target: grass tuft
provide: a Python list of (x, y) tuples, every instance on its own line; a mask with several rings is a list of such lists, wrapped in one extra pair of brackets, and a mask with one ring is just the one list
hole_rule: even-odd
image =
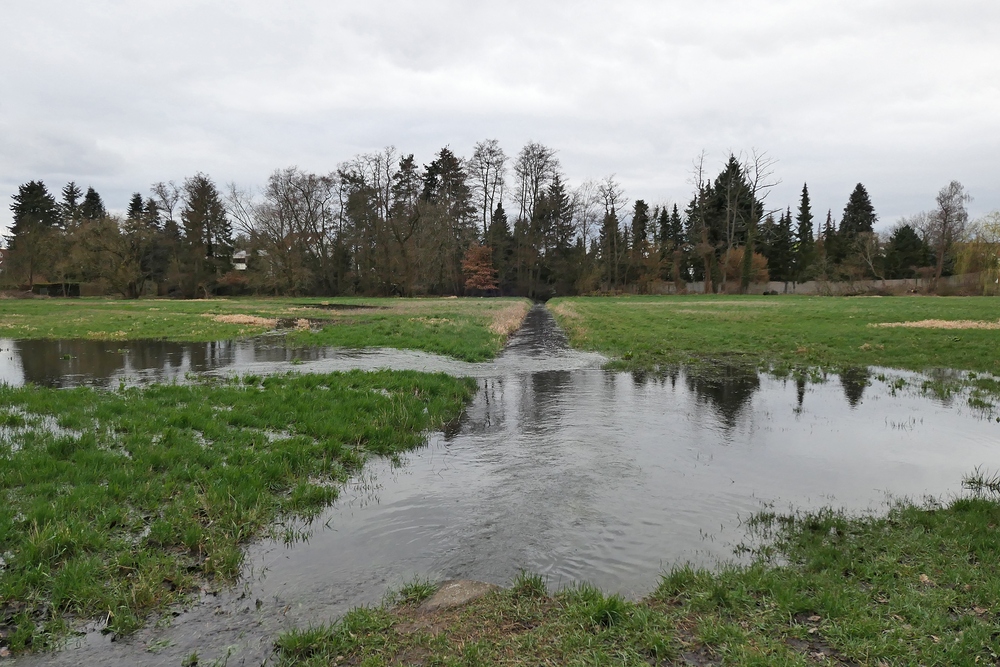
[(995, 494), (1000, 494), (1000, 472), (992, 473), (977, 466), (972, 473), (963, 477), (962, 483), (962, 487), (978, 494), (988, 493)]
[(529, 599), (533, 598), (540, 599), (548, 596), (547, 587), (545, 581), (541, 575), (536, 573), (531, 573), (522, 570), (517, 576), (513, 582), (511, 588), (511, 593), (514, 597)]
[(417, 578), (401, 587), (395, 594), (389, 597), (397, 604), (417, 605), (434, 595), (437, 591), (439, 585), (426, 580)]

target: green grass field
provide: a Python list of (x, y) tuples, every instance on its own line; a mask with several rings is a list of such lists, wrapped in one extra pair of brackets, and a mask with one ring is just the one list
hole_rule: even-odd
[(127, 634), (141, 625), (149, 613), (176, 601), (208, 578), (231, 583), (241, 570), (243, 544), (274, 528), (278, 519), (313, 515), (332, 501), (345, 480), (372, 454), (390, 456), (423, 443), (426, 431), (457, 417), (476, 386), (473, 381), (419, 373), (379, 371), (257, 378), (104, 391), (87, 388), (64, 390), (0, 385), (0, 645), (16, 651), (48, 647), (68, 630), (68, 619), (107, 619), (110, 631)]
[(785, 296), (671, 296), (667, 297), (574, 298), (552, 299), (548, 304), (575, 347), (601, 352), (615, 359), (613, 367), (651, 369), (661, 366), (723, 358), (777, 371), (806, 368), (831, 369), (872, 365), (917, 371), (944, 368), (1000, 374), (1000, 329), (964, 328), (960, 329), (881, 327), (877, 324), (937, 320), (985, 322), (997, 327), (1000, 322), (1000, 299), (989, 297), (856, 297), (848, 298)]
[(176, 341), (213, 341), (252, 337), (277, 328), (299, 344), (353, 347), (388, 347), (419, 350), (452, 356), (467, 361), (491, 360), (500, 350), (508, 335), (518, 327), (530, 303), (523, 299), (396, 299), (242, 298), (181, 301), (164, 299), (125, 300), (84, 298), (80, 299), (0, 299), (0, 337), (20, 339), (55, 339), (82, 338), (108, 340), (160, 339)]
[(858, 665), (943, 665), (955, 666), (996, 665), (1000, 659), (1000, 576), (995, 565), (1000, 557), (1000, 503), (980, 497), (967, 497), (942, 506), (897, 505), (884, 517), (849, 517), (830, 511), (785, 518), (757, 517), (757, 530), (773, 532), (770, 548), (751, 565), (712, 572), (679, 567), (666, 574), (655, 591), (643, 601), (630, 601), (583, 584), (550, 594), (541, 576), (521, 575), (511, 587), (454, 610), (425, 614), (416, 605), (434, 589), (412, 585), (399, 596), (400, 607), (357, 608), (335, 624), (286, 632), (277, 642), (281, 665), (312, 667), (348, 664), (374, 667), (400, 664), (463, 665), (735, 665), (758, 666)]

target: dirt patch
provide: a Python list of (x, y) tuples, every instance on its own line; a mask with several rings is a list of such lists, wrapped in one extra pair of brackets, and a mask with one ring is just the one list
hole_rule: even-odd
[(275, 323), (269, 328), (276, 329), (286, 329), (309, 330), (315, 326), (321, 328), (326, 325), (335, 323), (331, 320), (326, 319), (304, 318), (278, 318), (272, 321)]
[(989, 329), (993, 330), (1000, 329), (1000, 321), (951, 320), (929, 319), (928, 320), (901, 322), (873, 323), (868, 325), (869, 327), (882, 328), (912, 328), (935, 329), (947, 329), (951, 330), (964, 329)]
[(211, 317), (213, 321), (221, 323), (240, 325), (260, 326), (272, 329), (277, 326), (278, 320), (274, 318), (268, 318), (257, 316), (242, 314), (216, 315), (206, 314), (206, 316)]
[(820, 636), (820, 625), (823, 620), (819, 615), (812, 612), (799, 612), (792, 617), (795, 625), (806, 626), (808, 637), (803, 639), (788, 636), (784, 641), (788, 646), (803, 654), (810, 660), (846, 667), (860, 667), (859, 663), (846, 657), (834, 648)]

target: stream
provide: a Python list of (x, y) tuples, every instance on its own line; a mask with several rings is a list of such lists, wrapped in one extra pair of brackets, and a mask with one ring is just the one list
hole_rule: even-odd
[(475, 376), (481, 388), (456, 426), (429, 436), (427, 446), (404, 455), (401, 466), (376, 458), (344, 489), (340, 499), (312, 524), (291, 526), (308, 532), (308, 539), (291, 544), (268, 540), (249, 546), (244, 579), (232, 590), (206, 591), (190, 604), (127, 638), (114, 641), (95, 626), (57, 653), (16, 658), (16, 665), (176, 665), (196, 650), (203, 664), (260, 665), (272, 660), (272, 641), (280, 631), (335, 619), (354, 606), (379, 603), (387, 591), (414, 579), (467, 578), (506, 584), (522, 569), (543, 574), (551, 590), (582, 581), (636, 598), (653, 590), (662, 571), (686, 562), (709, 567), (738, 559), (733, 550), (747, 539), (741, 522), (762, 508), (786, 511), (826, 506), (881, 511), (891, 497), (946, 497), (959, 491), (961, 478), (979, 465), (996, 468), (999, 425), (962, 403), (937, 400), (878, 381), (876, 369), (854, 371), (808, 383), (778, 379), (739, 367), (720, 367), (706, 375), (683, 369), (655, 376), (601, 370), (603, 356), (571, 350), (546, 308), (536, 305), (496, 362), (472, 365), (424, 353), (392, 350), (352, 351), (285, 348), (279, 339), (210, 344), (120, 343), (0, 340), (0, 382), (59, 386), (182, 381), (191, 373), (326, 372), (351, 368), (401, 368)]

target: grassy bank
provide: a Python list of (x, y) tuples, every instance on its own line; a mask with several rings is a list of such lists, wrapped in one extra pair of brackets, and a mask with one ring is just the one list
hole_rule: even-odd
[(1000, 558), (1000, 502), (971, 496), (943, 506), (896, 505), (885, 517), (849, 516), (829, 511), (791, 517), (759, 516), (756, 529), (771, 533), (770, 547), (750, 565), (711, 572), (682, 568), (669, 572), (649, 598), (634, 603), (584, 585), (549, 594), (540, 576), (521, 576), (512, 587), (448, 612), (422, 613), (417, 606), (427, 587), (409, 586), (398, 608), (355, 609), (334, 625), (288, 632), (277, 641), (282, 665), (542, 665), (995, 665), (1000, 661), (1000, 574), (995, 566)]
[(162, 339), (176, 341), (212, 341), (251, 337), (276, 329), (287, 332), (293, 341), (305, 344), (413, 349), (443, 354), (469, 361), (480, 361), (495, 357), (509, 334), (518, 327), (530, 303), (522, 299), (343, 299), (243, 298), (181, 301), (162, 299), (127, 300), (86, 299), (0, 299), (0, 337), (23, 339), (53, 339), (82, 338), (106, 340)]
[[(918, 371), (945, 368), (1000, 374), (1000, 355), (996, 353), (1000, 335), (1000, 299), (985, 297), (928, 297), (844, 298), (785, 296), (675, 296), (667, 297), (573, 298), (552, 299), (548, 304), (576, 347), (597, 351), (612, 357), (617, 368), (648, 368), (722, 358), (773, 369), (816, 368), (832, 369), (873, 365)], [(964, 321), (963, 327), (988, 324), (995, 328), (939, 328), (947, 325), (928, 320)], [(878, 326), (883, 324), (923, 322), (927, 328)]]
[(423, 443), (425, 430), (457, 417), (476, 384), (442, 375), (382, 371), (240, 379), (181, 386), (157, 385), (113, 391), (0, 387), (0, 643), (14, 650), (45, 647), (65, 632), (73, 619), (107, 619), (110, 631), (124, 634), (140, 626), (150, 612), (176, 601), (206, 578), (230, 581), (240, 573), (243, 544), (287, 516), (310, 516), (336, 498), (339, 485), (372, 454), (391, 455)]

